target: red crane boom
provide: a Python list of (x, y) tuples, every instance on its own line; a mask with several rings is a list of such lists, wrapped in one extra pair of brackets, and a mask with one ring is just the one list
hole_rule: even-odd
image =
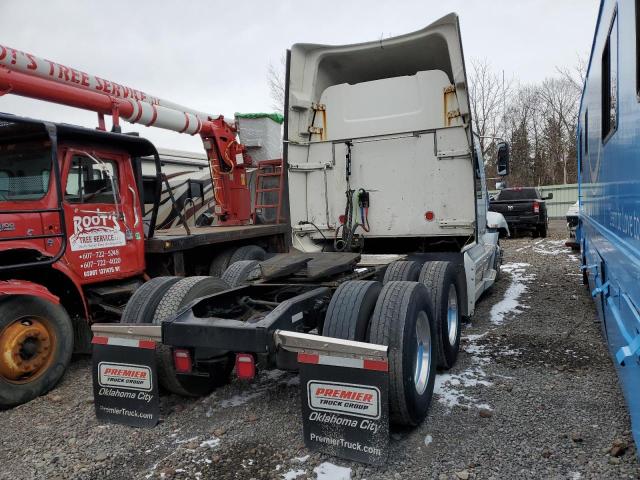
[(8, 47), (0, 45), (0, 95), (8, 93), (97, 112), (99, 119), (99, 128), (105, 129), (104, 115), (112, 115), (114, 132), (120, 130), (119, 119), (193, 135), (200, 134), (209, 162), (216, 204), (213, 211), (219, 225), (240, 225), (249, 223), (251, 216), (250, 192), (247, 183), (246, 168), (251, 162), (244, 146), (237, 142), (235, 127), (227, 123), (221, 115), (215, 116), (194, 110), (147, 94), (141, 91)]

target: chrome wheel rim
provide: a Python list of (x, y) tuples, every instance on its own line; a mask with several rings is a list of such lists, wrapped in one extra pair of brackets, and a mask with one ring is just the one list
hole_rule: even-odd
[(429, 320), (426, 313), (421, 311), (418, 316), (416, 323), (416, 341), (417, 345), (416, 352), (416, 356), (414, 366), (414, 384), (417, 392), (420, 396), (425, 392), (430, 374), (432, 354), (431, 341), (431, 334)]
[(458, 333), (459, 325), (458, 304), (456, 291), (455, 287), (452, 283), (449, 288), (448, 297), (447, 319), (448, 333), (449, 344), (452, 346), (455, 345)]

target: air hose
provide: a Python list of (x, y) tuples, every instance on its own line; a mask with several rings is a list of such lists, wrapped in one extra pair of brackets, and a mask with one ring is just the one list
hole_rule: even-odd
[[(345, 193), (346, 201), (344, 219), (340, 226), (336, 229), (334, 241), (334, 249), (337, 251), (349, 251), (353, 249), (354, 245), (354, 241), (358, 227), (362, 227), (365, 232), (369, 232), (370, 228), (368, 219), (369, 199), (369, 194), (366, 190), (362, 188), (357, 191), (357, 207), (354, 201), (356, 190), (350, 188), (351, 162), (351, 154), (352, 142), (346, 142), (347, 148), (345, 178), (346, 176), (347, 189)], [(361, 223), (358, 223), (358, 209), (360, 214)]]
[(358, 190), (358, 205), (360, 209), (361, 223), (362, 228), (366, 232), (370, 232), (370, 227), (368, 219), (369, 199), (369, 192), (362, 188)]
[[(353, 195), (355, 191), (347, 188), (346, 195), (346, 204), (344, 217), (344, 221), (336, 230), (334, 241), (334, 249), (337, 251), (341, 251), (350, 250), (352, 247), (353, 238), (358, 224), (353, 225)], [(338, 237), (341, 232), (340, 238)]]

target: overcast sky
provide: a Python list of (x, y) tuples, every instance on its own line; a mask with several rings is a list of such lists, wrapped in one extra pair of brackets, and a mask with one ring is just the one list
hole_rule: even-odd
[[(61, 0), (0, 0), (0, 43), (31, 53), (202, 111), (230, 116), (235, 112), (272, 111), (266, 76), (269, 63), (278, 64), (283, 52), (296, 42), (334, 44), (362, 42), (414, 31), (453, 11), (459, 13), (466, 59), (487, 58), (496, 69), (525, 83), (539, 81), (554, 74), (557, 65), (574, 66), (578, 55), (586, 56), (590, 52), (599, 0), (490, 0), (338, 1), (307, 2), (290, 0), (187, 1)], [(22, 115), (95, 127), (96, 114), (8, 95), (0, 98), (0, 111)], [(126, 126), (125, 131), (136, 130), (160, 147), (201, 151), (199, 138), (142, 126)]]

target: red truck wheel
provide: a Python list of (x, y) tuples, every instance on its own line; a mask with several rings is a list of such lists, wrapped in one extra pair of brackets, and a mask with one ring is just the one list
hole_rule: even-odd
[(73, 350), (73, 330), (70, 318), (62, 307), (40, 298), (29, 296), (12, 296), (0, 302), (0, 408), (9, 408), (29, 401), (47, 392), (57, 384), (67, 367)]

